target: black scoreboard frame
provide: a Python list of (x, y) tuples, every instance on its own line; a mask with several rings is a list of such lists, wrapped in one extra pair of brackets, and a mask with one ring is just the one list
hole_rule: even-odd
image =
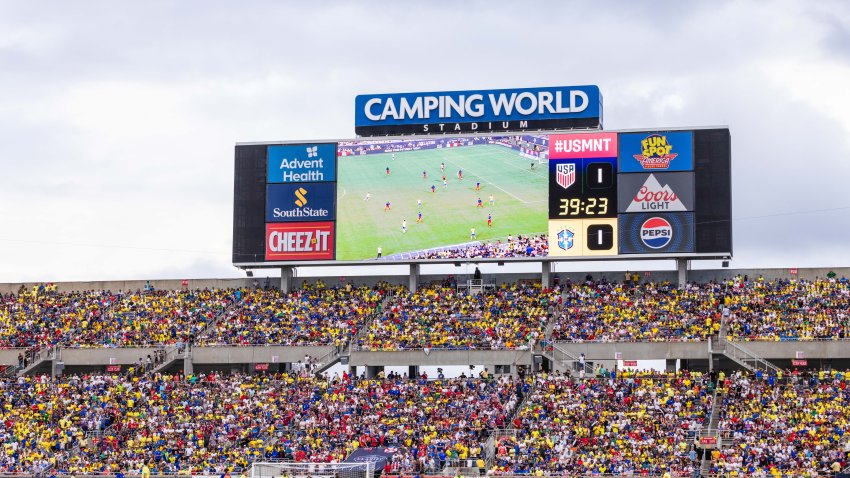
[[(347, 260), (265, 261), (267, 153), (268, 146), (379, 140), (421, 140), (428, 137), (424, 135), (349, 138), (338, 140), (310, 140), (237, 143), (235, 147), (232, 263), (236, 267), (246, 269), (291, 266), (395, 265), (400, 264), (430, 264), (544, 262), (665, 260), (674, 259), (703, 260), (730, 260), (733, 254), (731, 145), (731, 133), (727, 126), (650, 128), (615, 130), (520, 131), (431, 135), (450, 137), (495, 137), (522, 134), (567, 135), (577, 133), (626, 133), (693, 132), (693, 170), (696, 180), (694, 184), (694, 252), (684, 253), (625, 254), (590, 256), (556, 256), (501, 258), (466, 258), (399, 260)], [(608, 206), (616, 211), (618, 206), (616, 201)]]

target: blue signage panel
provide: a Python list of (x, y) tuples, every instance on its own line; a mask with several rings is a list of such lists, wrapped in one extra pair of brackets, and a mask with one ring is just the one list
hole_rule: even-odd
[(336, 165), (336, 144), (332, 143), (327, 144), (269, 145), (267, 156), (268, 166), (267, 183), (273, 183), (328, 182), (335, 181)]
[(681, 131), (679, 132), (663, 132), (623, 133), (619, 134), (619, 162), (620, 172), (654, 172), (677, 171), (690, 171), (694, 170), (693, 145), (693, 133), (689, 131)]
[[(355, 130), (358, 134), (367, 133), (446, 133), (457, 132), (532, 129), (555, 129), (561, 127), (600, 127), (602, 115), (602, 102), (598, 87), (594, 85), (488, 90), (359, 95), (355, 99)], [(425, 125), (424, 129), (409, 128), (412, 125)], [(472, 128), (461, 128), (472, 123), (476, 125)]]
[(335, 219), (335, 183), (300, 183), (296, 184), (267, 184), (266, 207), (266, 222), (279, 222), (330, 221)]
[(663, 253), (691, 253), (695, 251), (694, 230), (694, 214), (689, 212), (681, 212), (679, 213), (648, 213), (620, 214), (619, 219), (619, 248), (621, 254), (627, 254), (638, 253), (642, 254)]

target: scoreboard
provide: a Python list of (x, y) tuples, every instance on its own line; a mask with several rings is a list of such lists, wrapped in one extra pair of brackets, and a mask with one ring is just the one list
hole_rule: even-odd
[(233, 263), (239, 267), (297, 263), (345, 263), (480, 260), (554, 260), (644, 257), (732, 257), (731, 198), (731, 137), (727, 128), (497, 134), (356, 139), (345, 141), (251, 144), (237, 144), (235, 166)]
[[(728, 130), (656, 131), (617, 133), (602, 132), (578, 134), (552, 135), (549, 142), (550, 185), (549, 190), (549, 255), (555, 257), (643, 254), (676, 254), (727, 251), (731, 256), (731, 245)], [(717, 213), (708, 209), (721, 211), (722, 221), (697, 224), (694, 215), (713, 216)], [(699, 175), (694, 151), (695, 137), (710, 148), (700, 152)], [(695, 200), (698, 190), (701, 196), (712, 200), (704, 205), (706, 211), (700, 211)], [(703, 239), (697, 248), (698, 233)]]

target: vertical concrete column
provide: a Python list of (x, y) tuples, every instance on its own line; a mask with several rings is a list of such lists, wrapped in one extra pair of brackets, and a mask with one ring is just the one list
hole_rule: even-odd
[(419, 278), (421, 269), (420, 264), (416, 263), (417, 264), (410, 264), (409, 283), (409, 289), (411, 293), (416, 292), (418, 287)]
[(419, 367), (414, 365), (415, 366), (409, 366), (408, 369), (408, 377), (411, 378), (418, 377), (419, 375)]
[(55, 378), (63, 375), (63, 368), (64, 362), (55, 359), (50, 362), (51, 370), (51, 378)]
[(291, 266), (285, 266), (280, 268), (281, 275), (280, 284), (280, 288), (281, 292), (287, 293), (292, 289), (293, 269)]
[(689, 260), (685, 258), (677, 258), (676, 261), (678, 276), (678, 285), (681, 289), (686, 285), (688, 278), (688, 274)]
[(541, 283), (543, 287), (549, 287), (551, 284), (551, 275), (552, 263), (548, 261), (544, 261), (542, 264), (542, 270)]

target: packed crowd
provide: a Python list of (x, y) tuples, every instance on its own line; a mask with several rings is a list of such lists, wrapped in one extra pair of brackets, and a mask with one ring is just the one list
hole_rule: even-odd
[(713, 394), (707, 377), (685, 372), (674, 374), (656, 374), (644, 376), (618, 376), (614, 373), (605, 378), (580, 380), (558, 375), (539, 377), (536, 387), (526, 403), (513, 420), (512, 425), (517, 434), (502, 436), (497, 445), (495, 465), (490, 474), (571, 475), (646, 475), (659, 476), (669, 471), (677, 475), (690, 474), (698, 467), (693, 446), (694, 438), (706, 423), (711, 410)]
[(77, 333), (96, 324), (105, 324), (105, 313), (120, 299), (118, 294), (106, 291), (89, 291), (57, 293), (53, 287), (40, 286), (29, 290), (21, 290), (18, 294), (0, 295), (0, 347), (39, 347), (60, 344), (82, 344), (86, 341), (78, 341)]
[(341, 461), (358, 447), (391, 447), (397, 450), (383, 471), (389, 474), (408, 474), (440, 471), (450, 460), (465, 460), (483, 456), (482, 449), (484, 443), (494, 428), (503, 426), (517, 404), (522, 385), (507, 377), (491, 380), (465, 378), (431, 381), (391, 375), (385, 379), (353, 381), (346, 376), (325, 386), (310, 406), (289, 414), (278, 425), (267, 458), (294, 459), (300, 461)]
[(460, 292), (455, 288), (442, 285), (422, 288), (415, 293), (400, 296), (389, 305), (378, 320), (373, 321), (367, 330), (356, 339), (356, 346), (368, 350), (439, 349), (523, 349), (533, 347), (535, 343), (543, 339), (549, 315), (560, 307), (561, 297), (558, 289), (546, 289), (530, 284), (502, 285), (494, 291), (473, 295)]
[(737, 371), (726, 382), (726, 393), (719, 426), (726, 438), (722, 447), (714, 452), (713, 460), (714, 472), (744, 476), (802, 476), (829, 475), (845, 469), (850, 463), (850, 392), (848, 372), (834, 371), (816, 371), (812, 373), (803, 373), (748, 376)]
[(451, 247), (435, 250), (431, 250), (414, 253), (410, 259), (444, 259), (467, 258), (501, 258), (524, 257), (540, 257), (548, 255), (548, 237), (545, 233), (538, 235), (518, 235), (514, 237), (509, 235), (504, 242), (500, 240), (475, 243), (463, 246)]
[(481, 456), (482, 444), (494, 428), (503, 425), (517, 403), (517, 383), (509, 378), (430, 380), (425, 377), (410, 378), (394, 375), (374, 380), (359, 380), (346, 376), (332, 380), (319, 379), (310, 374), (226, 375), (215, 373), (185, 378), (160, 374), (71, 376), (57, 380), (25, 378), (0, 383), (0, 435), (5, 453), (0, 454), (0, 473), (34, 473), (111, 474), (122, 470), (137, 471), (146, 463), (154, 473), (180, 473), (221, 474), (229, 470), (246, 469), (252, 460), (275, 459), (338, 463), (360, 446), (395, 446), (398, 450), (387, 471), (406, 472), (442, 469), (447, 460)]
[(564, 309), (555, 319), (552, 340), (617, 342), (622, 341), (703, 341), (720, 330), (724, 289), (723, 285), (710, 283), (702, 285), (690, 284), (681, 290), (669, 283), (647, 283), (641, 284), (600, 281), (587, 281), (580, 283), (569, 283), (564, 286)]
[(732, 285), (727, 304), (732, 313), (729, 330), (729, 337), (739, 340), (785, 340), (850, 339), (850, 283), (845, 279), (830, 278), (825, 280), (809, 281), (805, 280), (793, 281), (788, 280), (772, 281), (756, 280), (751, 282), (737, 281)]
[(355, 335), (367, 320), (380, 311), (381, 303), (387, 293), (395, 289), (385, 283), (373, 288), (365, 287), (353, 287), (349, 284), (342, 287), (328, 288), (321, 284), (311, 286), (286, 294), (274, 289), (268, 290), (258, 289), (241, 292), (238, 304), (207, 333), (199, 337), (198, 345), (238, 345), (261, 344), (297, 345), (342, 345)]
[(542, 339), (548, 320), (552, 327), (551, 339), (569, 341), (702, 341), (721, 332), (721, 321), (727, 320), (726, 336), (733, 340), (850, 340), (850, 282), (844, 279), (766, 281), (744, 277), (718, 283), (688, 284), (683, 289), (664, 282), (626, 282), (593, 281), (558, 283), (552, 290), (516, 284), (479, 296), (461, 294), (449, 287), (430, 287), (408, 295), (403, 288), (382, 284), (375, 287), (325, 287), (322, 283), (286, 294), (261, 288), (118, 292), (100, 291), (62, 292), (43, 287), (0, 296), (0, 348), (22, 347), (19, 365), (29, 364), (42, 352), (54, 346), (73, 347), (161, 346), (170, 344), (233, 345), (262, 344), (299, 345), (341, 345), (357, 335), (371, 321), (367, 334), (358, 336), (354, 344), (364, 348), (385, 350), (436, 347), (469, 348), (518, 348)]
[[(700, 465), (693, 443), (707, 423), (714, 395), (714, 382), (706, 375), (681, 370), (677, 373), (604, 371), (598, 376), (581, 379), (543, 373), (522, 377), (444, 378), (408, 377), (392, 373), (372, 379), (347, 375), (321, 379), (310, 373), (165, 375), (156, 373), (17, 378), (0, 381), (0, 473), (104, 474), (135, 473), (146, 463), (153, 473), (217, 474), (248, 468), (252, 461), (342, 462), (358, 448), (381, 446), (396, 449), (383, 472), (406, 475), (440, 471), (449, 464), (492, 457), (489, 475), (691, 475)], [(850, 465), (850, 397), (848, 372), (822, 371), (771, 376), (735, 374), (719, 376), (721, 446), (711, 454), (713, 473), (729, 476), (830, 475)]]
[(59, 345), (66, 347), (99, 347), (142, 346), (172, 344), (187, 340), (230, 304), (233, 299), (233, 290), (198, 290), (142, 291), (123, 293), (99, 291), (60, 293), (46, 289), (36, 289), (21, 294), (4, 296), (0, 305), (0, 343), (6, 347), (43, 347)]

